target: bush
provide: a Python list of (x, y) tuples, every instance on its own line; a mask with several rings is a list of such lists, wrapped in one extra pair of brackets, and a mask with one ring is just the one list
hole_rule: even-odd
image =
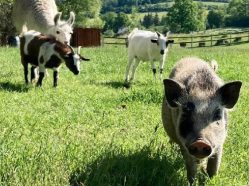
[(225, 18), (225, 26), (230, 27), (249, 27), (249, 16), (229, 16)]

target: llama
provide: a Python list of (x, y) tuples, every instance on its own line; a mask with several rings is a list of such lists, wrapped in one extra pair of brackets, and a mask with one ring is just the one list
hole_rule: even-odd
[(58, 12), (56, 4), (54, 0), (16, 0), (14, 4), (12, 18), (15, 26), (17, 30), (21, 35), (29, 30), (35, 30), (47, 35), (53, 35), (57, 40), (66, 44), (69, 44), (73, 30), (72, 26), (73, 26), (75, 19), (75, 14), (72, 12), (70, 12), (70, 18), (66, 21), (62, 21), (61, 18), (62, 13)]

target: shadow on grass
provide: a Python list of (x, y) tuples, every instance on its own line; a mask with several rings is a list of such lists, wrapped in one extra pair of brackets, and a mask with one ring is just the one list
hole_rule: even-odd
[(8, 82), (0, 82), (0, 90), (2, 90), (10, 92), (28, 92), (29, 88), (30, 87), (25, 86), (27, 85), (21, 84), (15, 84)]
[(124, 88), (124, 82), (114, 81), (108, 81), (110, 82), (105, 82), (101, 83), (101, 85), (111, 87), (116, 89), (123, 88)]
[[(172, 158), (168, 158), (162, 154), (157, 153), (153, 153), (148, 149), (144, 149), (140, 151), (133, 154), (128, 155), (124, 155), (125, 153), (116, 154), (116, 156), (113, 152), (105, 153), (104, 155), (85, 167), (80, 167), (72, 173), (69, 181), (71, 186), (87, 185), (88, 186), (103, 186), (108, 185), (113, 186), (121, 185), (132, 186), (139, 185), (143, 186), (156, 185), (154, 186), (186, 185), (186, 181), (183, 176), (179, 174), (178, 170), (182, 168), (183, 164), (180, 158), (175, 159), (177, 160), (172, 160)], [(82, 169), (84, 168), (84, 172)]]
[(128, 102), (132, 102), (136, 101), (145, 103), (149, 104), (153, 103), (157, 104), (161, 104), (162, 103), (162, 99), (163, 95), (162, 94), (159, 90), (149, 87), (150, 88), (144, 88), (143, 91), (137, 90), (131, 91), (131, 93), (129, 94), (125, 94), (119, 97), (118, 99), (119, 101), (124, 103)]

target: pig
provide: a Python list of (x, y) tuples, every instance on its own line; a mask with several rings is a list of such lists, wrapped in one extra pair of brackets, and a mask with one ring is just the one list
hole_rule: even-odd
[(197, 167), (201, 164), (204, 164), (204, 169), (210, 177), (212, 177), (217, 174), (221, 162), (223, 146), (227, 133), (228, 109), (232, 109), (238, 100), (242, 83), (241, 81), (235, 81), (224, 84), (224, 82), (218, 76), (208, 63), (201, 59), (194, 57), (188, 57), (180, 60), (174, 67), (168, 78), (163, 80), (165, 94), (162, 106), (162, 120), (164, 128), (169, 137), (171, 142), (178, 144), (184, 159), (187, 171), (187, 177), (191, 186), (194, 182), (197, 171)]

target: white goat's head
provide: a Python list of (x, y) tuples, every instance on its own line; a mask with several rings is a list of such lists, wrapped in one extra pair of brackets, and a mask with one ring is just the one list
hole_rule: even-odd
[(70, 16), (68, 20), (66, 21), (61, 20), (61, 17), (62, 13), (60, 12), (56, 14), (54, 18), (54, 25), (49, 31), (50, 34), (54, 36), (59, 41), (66, 44), (70, 44), (71, 35), (73, 34), (73, 26), (75, 19), (75, 14), (72, 12), (70, 12)]
[(151, 39), (152, 44), (153, 43), (155, 43), (159, 46), (160, 50), (160, 54), (163, 55), (166, 53), (164, 52), (168, 50), (168, 46), (170, 43), (174, 43), (174, 40), (168, 40), (168, 35), (169, 37), (170, 31), (169, 33), (168, 31), (166, 35), (163, 35), (158, 32), (156, 32), (156, 34), (157, 38), (155, 39)]

